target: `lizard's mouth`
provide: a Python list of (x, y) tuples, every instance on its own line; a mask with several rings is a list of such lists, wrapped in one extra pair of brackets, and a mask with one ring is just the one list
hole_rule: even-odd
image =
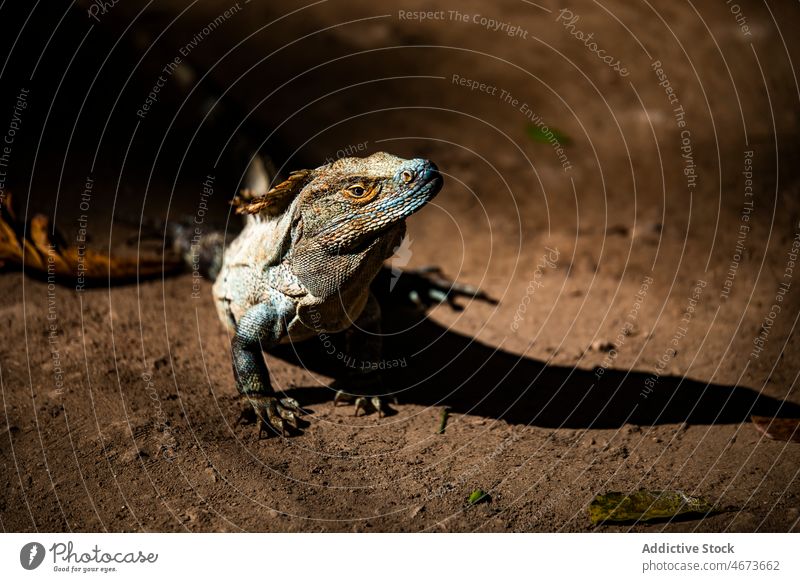
[(427, 196), (427, 200), (425, 201), (432, 199), (442, 188), (444, 180), (435, 165), (431, 164), (433, 170), (429, 170), (419, 187), (424, 190), (423, 194)]

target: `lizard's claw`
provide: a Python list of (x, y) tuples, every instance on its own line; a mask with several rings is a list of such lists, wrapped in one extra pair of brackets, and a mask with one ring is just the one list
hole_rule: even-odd
[(370, 407), (377, 412), (379, 418), (385, 417), (390, 410), (384, 398), (378, 396), (374, 396), (369, 398), (362, 397), (357, 398), (355, 402), (355, 416), (358, 416), (360, 410), (363, 410), (364, 414), (368, 414)]
[(275, 432), (283, 436), (288, 436), (290, 432), (298, 432), (302, 421), (298, 418), (303, 412), (297, 401), (291, 398), (280, 398), (273, 396), (244, 395), (243, 399), (246, 405), (240, 417), (240, 421), (244, 419), (259, 422), (259, 440), (264, 432)]
[(353, 396), (341, 390), (337, 390), (335, 394), (333, 404), (334, 402), (334, 407), (338, 406), (341, 402), (346, 404), (352, 402), (354, 398)]

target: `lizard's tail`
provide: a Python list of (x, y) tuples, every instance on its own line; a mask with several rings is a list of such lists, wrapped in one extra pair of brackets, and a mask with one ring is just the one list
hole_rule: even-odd
[[(176, 252), (182, 257), (187, 269), (212, 281), (216, 279), (222, 266), (226, 237), (225, 233), (220, 231), (199, 232), (192, 222), (185, 223), (167, 223), (166, 234)], [(239, 194), (230, 204), (237, 206), (245, 206), (257, 199), (263, 199), (266, 193), (276, 191), (270, 189), (270, 184), (276, 174), (275, 166), (269, 157), (255, 154), (252, 158), (244, 177)], [(250, 214), (246, 219), (253, 219)]]
[(0, 201), (0, 268), (21, 268), (30, 274), (55, 278), (60, 282), (76, 283), (80, 285), (91, 286), (105, 283), (131, 281), (161, 276), (182, 268), (182, 261), (169, 257), (148, 258), (120, 257), (95, 251), (78, 242), (74, 245), (67, 245), (50, 227), (50, 221), (46, 216), (39, 214), (33, 216), (27, 228), (17, 217), (12, 205), (12, 195), (7, 193), (4, 200)]
[[(11, 193), (7, 193), (0, 201), (0, 268), (21, 268), (30, 274), (42, 276), (56, 276), (59, 282), (75, 282), (88, 286), (152, 278), (187, 270), (213, 281), (218, 275), (222, 265), (226, 237), (221, 231), (198, 232), (193, 223), (154, 223), (150, 225), (155, 232), (165, 233), (172, 252), (159, 257), (121, 257), (94, 251), (80, 241), (68, 246), (50, 226), (50, 220), (44, 215), (36, 214), (27, 226), (19, 220), (13, 206)], [(275, 172), (271, 159), (255, 154), (245, 177), (238, 201), (248, 202), (268, 190), (271, 179)]]

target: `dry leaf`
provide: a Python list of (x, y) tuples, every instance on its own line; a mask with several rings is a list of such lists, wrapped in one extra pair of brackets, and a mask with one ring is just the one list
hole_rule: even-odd
[(757, 430), (768, 438), (775, 440), (800, 443), (800, 419), (786, 418), (777, 418), (757, 416), (752, 416), (751, 419)]
[(640, 490), (632, 493), (611, 492), (604, 494), (597, 495), (589, 505), (589, 516), (592, 523), (597, 524), (603, 522), (620, 522), (662, 520), (682, 515), (699, 514), (706, 515), (720, 511), (704, 499), (690, 496), (681, 491), (656, 491)]

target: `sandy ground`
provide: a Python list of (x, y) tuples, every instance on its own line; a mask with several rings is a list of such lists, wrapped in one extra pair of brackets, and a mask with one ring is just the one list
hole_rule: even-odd
[[(800, 444), (766, 440), (749, 421), (750, 414), (800, 416), (796, 330), (800, 292), (790, 264), (792, 244), (800, 232), (797, 172), (798, 91), (792, 65), (800, 56), (788, 27), (800, 17), (796, 4), (740, 3), (751, 33), (746, 34), (723, 2), (654, 9), (636, 2), (574, 3), (575, 29), (593, 33), (600, 46), (627, 66), (627, 77), (605, 64), (557, 18), (561, 5), (505, 2), (495, 9), (472, 1), (441, 7), (519, 25), (528, 38), (451, 18), (421, 22), (400, 18), (398, 10), (421, 10), (424, 2), (361, 8), (356, 2), (330, 2), (288, 16), (213, 66), (225, 51), (288, 9), (246, 5), (191, 54), (200, 69), (207, 70), (263, 127), (278, 128), (288, 168), (325, 159), (345, 148), (433, 158), (446, 175), (446, 187), (433, 203), (409, 221), (410, 267), (439, 264), (451, 278), (481, 286), (499, 302), (462, 301), (462, 312), (440, 305), (426, 313), (389, 307), (385, 320), (386, 360), (401, 362), (385, 375), (399, 402), (393, 417), (352, 417), (352, 407), (333, 408), (329, 377), (300, 362), (268, 357), (274, 383), (308, 407), (310, 427), (299, 437), (259, 439), (253, 426), (240, 426), (226, 333), (216, 318), (208, 283), (186, 276), (82, 291), (9, 272), (0, 276), (0, 379), (4, 412), (0, 426), (0, 524), (4, 531), (759, 531), (800, 531)], [(120, 132), (105, 136), (88, 219), (97, 245), (103, 245), (115, 217), (127, 211), (173, 217), (196, 213), (205, 166), (176, 167), (153, 144), (165, 126), (148, 116), (134, 139)], [(640, 489), (678, 489), (707, 498), (731, 510), (709, 518), (647, 525), (591, 526), (585, 509), (595, 494)], [(54, 169), (65, 165), (57, 222), (73, 241), (88, 160), (98, 144), (88, 129), (71, 149), (44, 145), (39, 161), (17, 166), (16, 189), (35, 208), (52, 213)], [(169, 28), (169, 56), (229, 5), (208, 1)], [(561, 159), (552, 144), (532, 141), (525, 131), (529, 110), (568, 136)], [(219, 188), (210, 207), (224, 225), (232, 185)], [(121, 26), (133, 18), (121, 3), (99, 26)], [(34, 130), (68, 137), (73, 117)], [(491, 493), (492, 502), (469, 507), (466, 498), (477, 487)], [(149, 89), (148, 82), (133, 87), (129, 120)], [(469, 91), (453, 75), (499, 88)], [(444, 406), (451, 412), (445, 434), (436, 434)], [(283, 52), (248, 72), (248, 67), (277, 48)], [(89, 106), (81, 118), (104, 117), (109, 112)], [(752, 158), (752, 197), (742, 173)], [(191, 134), (177, 126), (176, 143), (190, 143)], [(289, 83), (263, 106), (257, 102), (284, 82)], [(148, 24), (167, 22), (167, 9)], [(34, 172), (30, 188), (22, 170)]]

